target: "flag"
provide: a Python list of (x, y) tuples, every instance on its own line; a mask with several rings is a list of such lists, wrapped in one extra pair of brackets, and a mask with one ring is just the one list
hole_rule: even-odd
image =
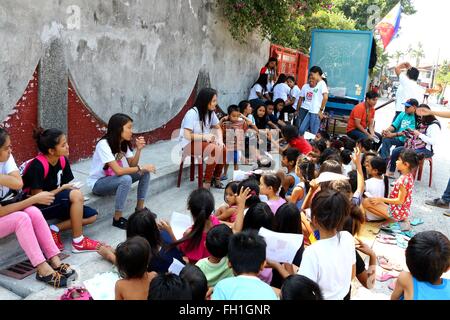
[(383, 44), (385, 49), (391, 41), (397, 34), (399, 29), (400, 23), (401, 14), (402, 10), (400, 2), (375, 26), (375, 31), (377, 31), (381, 37)]

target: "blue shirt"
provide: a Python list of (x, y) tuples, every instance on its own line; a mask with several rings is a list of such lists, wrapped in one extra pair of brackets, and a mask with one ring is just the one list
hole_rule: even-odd
[(182, 253), (175, 247), (169, 249), (167, 246), (171, 244), (173, 241), (171, 237), (167, 231), (160, 231), (162, 246), (158, 254), (153, 256), (149, 263), (148, 267), (148, 271), (154, 271), (158, 273), (164, 273), (168, 271), (168, 269), (173, 262), (173, 259), (176, 259), (182, 263), (185, 264)]
[(218, 282), (214, 289), (212, 296), (212, 300), (278, 300), (278, 297), (270, 286), (258, 278), (257, 277), (240, 275), (240, 276), (225, 279)]
[(299, 177), (293, 172), (287, 174), (291, 176), (294, 178), (294, 184), (290, 186), (288, 190), (287, 190), (285, 195), (288, 196), (292, 195), (292, 193), (294, 189), (301, 181)]
[(419, 281), (413, 277), (414, 295), (413, 300), (450, 300), (450, 287), (448, 279), (441, 278), (442, 284), (438, 285), (434, 285), (428, 282), (423, 282)]
[[(401, 112), (396, 119), (392, 124), (392, 125), (396, 130), (396, 132), (401, 132), (407, 129), (415, 130), (416, 128), (416, 119), (414, 114), (408, 114), (405, 112)], [(401, 136), (397, 138), (403, 142), (406, 138), (403, 136)]]

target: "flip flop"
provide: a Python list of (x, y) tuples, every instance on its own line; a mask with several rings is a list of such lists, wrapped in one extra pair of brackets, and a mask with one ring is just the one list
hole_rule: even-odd
[(391, 244), (393, 245), (397, 244), (397, 240), (395, 238), (393, 239), (388, 238), (384, 237), (377, 237), (376, 240), (381, 243), (387, 244)]
[(402, 236), (409, 238), (407, 239), (408, 241), (414, 236), (414, 232), (410, 231), (403, 231), (405, 232), (401, 232), (400, 235), (404, 235)]
[(395, 280), (391, 282), (388, 286), (389, 289), (393, 291), (395, 289), (396, 283), (397, 280)]
[(378, 262), (381, 268), (382, 268), (389, 271), (393, 270), (392, 264), (390, 264), (388, 259), (382, 256), (378, 256), (380, 257), (377, 257)]
[(448, 210), (442, 214), (446, 215), (444, 216), (450, 217), (450, 210)]
[(390, 279), (397, 278), (398, 276), (390, 274), (391, 273), (383, 272), (382, 275), (378, 275), (376, 276), (376, 280), (380, 282), (384, 282)]
[(414, 219), (410, 222), (411, 226), (416, 226), (424, 223), (424, 221), (423, 220), (419, 218), (416, 218)]
[(391, 235), (387, 234), (379, 234), (375, 237), (378, 239), (380, 239), (395, 240), (396, 238), (396, 236)]

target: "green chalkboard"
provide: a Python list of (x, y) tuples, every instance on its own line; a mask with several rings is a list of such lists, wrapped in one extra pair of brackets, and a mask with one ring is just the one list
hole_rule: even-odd
[(330, 95), (352, 97), (360, 101), (364, 100), (367, 82), (370, 56), (373, 34), (369, 31), (329, 30), (312, 30), (312, 42), (310, 56), (310, 67), (316, 65), (322, 68), (323, 72), (327, 73), (327, 80), (330, 91)]

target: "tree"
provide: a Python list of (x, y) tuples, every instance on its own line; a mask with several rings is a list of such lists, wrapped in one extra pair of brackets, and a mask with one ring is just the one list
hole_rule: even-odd
[(289, 39), (278, 38), (274, 38), (273, 41), (278, 44), (299, 50), (305, 53), (309, 53), (309, 49), (311, 45), (311, 31), (314, 29), (326, 29), (349, 30), (355, 30), (355, 22), (352, 20), (347, 18), (341, 13), (332, 12), (327, 10), (320, 10), (309, 16), (304, 16), (298, 17), (293, 30), (294, 36)]
[(447, 87), (450, 82), (450, 61), (446, 60), (445, 60), (439, 68), (436, 75), (436, 83), (441, 85), (443, 89), (443, 90), (440, 94), (441, 97), (443, 97), (445, 93), (445, 91)]
[(398, 65), (400, 61), (400, 59), (402, 59), (405, 55), (405, 53), (399, 50), (398, 50), (394, 53), (393, 57), (396, 61), (396, 65)]
[(321, 9), (326, 10), (331, 10), (332, 6), (331, 0), (219, 0), (218, 2), (221, 9), (229, 24), (229, 30), (233, 38), (241, 42), (246, 42), (249, 34), (257, 31), (263, 39), (267, 39), (273, 42), (289, 43), (292, 37), (295, 37), (295, 28), (298, 18), (304, 16), (310, 16), (315, 12)]
[[(368, 12), (369, 7), (373, 5), (380, 8), (379, 17), (380, 21), (400, 0), (335, 0), (333, 10), (341, 11), (345, 16), (356, 21), (356, 29), (361, 30), (370, 30), (374, 28), (369, 24), (373, 22), (373, 16), (374, 12), (369, 10)], [(401, 0), (403, 10), (402, 12), (407, 15), (414, 14), (416, 11), (412, 3), (412, 0)]]
[(422, 43), (420, 41), (417, 45), (417, 47), (411, 51), (411, 57), (415, 59), (416, 59), (416, 67), (419, 67), (420, 65), (420, 60), (425, 57), (425, 55)]

